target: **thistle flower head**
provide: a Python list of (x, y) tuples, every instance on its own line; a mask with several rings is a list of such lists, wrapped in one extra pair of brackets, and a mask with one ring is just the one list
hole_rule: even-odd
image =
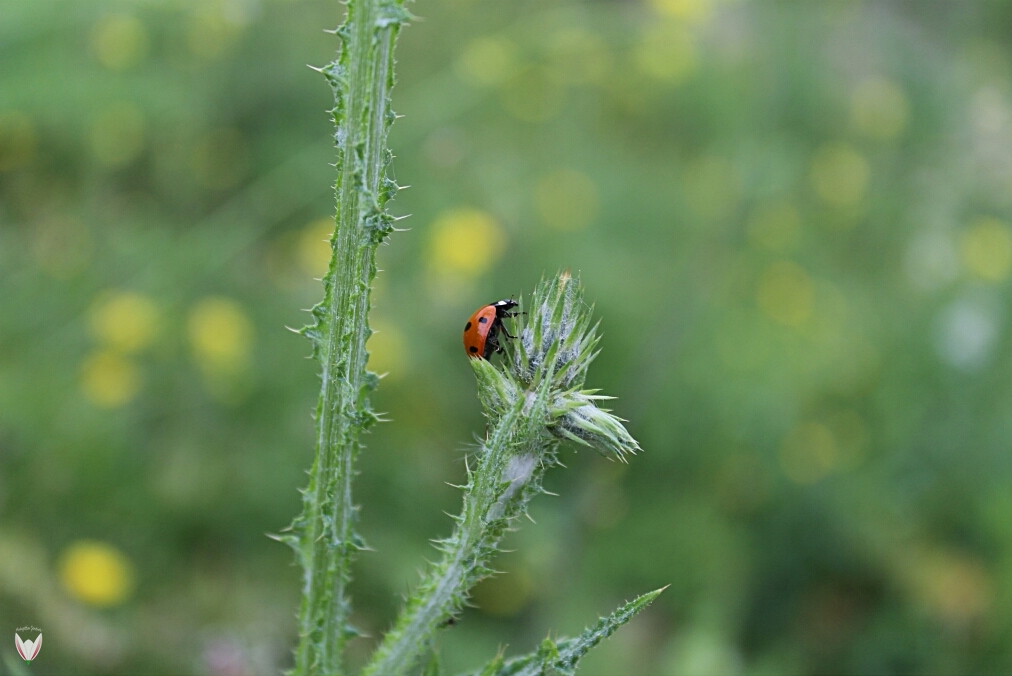
[(527, 315), (518, 322), (518, 339), (507, 347), (507, 357), (502, 368), (497, 368), (485, 360), (472, 360), (479, 386), (479, 393), (488, 416), (496, 420), (523, 398), (529, 402), (535, 400), (546, 402), (536, 411), (545, 416), (544, 425), (553, 436), (594, 448), (607, 457), (624, 461), (627, 455), (636, 453), (640, 447), (623, 425), (621, 420), (597, 405), (598, 401), (609, 398), (582, 389), (589, 365), (597, 353), (596, 325), (592, 324), (592, 308), (584, 304), (581, 283), (567, 271), (540, 283), (533, 294)]
[(513, 352), (514, 374), (526, 386), (536, 385), (542, 378), (549, 377), (557, 388), (569, 388), (582, 386), (589, 365), (596, 355), (596, 326), (591, 325), (592, 308), (583, 302), (583, 290), (579, 280), (566, 271), (549, 280), (542, 280), (533, 293), (528, 323), (520, 330), (518, 344)]

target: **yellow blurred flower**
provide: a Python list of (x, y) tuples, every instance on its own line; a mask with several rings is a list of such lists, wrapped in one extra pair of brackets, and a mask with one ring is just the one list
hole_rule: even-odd
[(216, 7), (207, 3), (211, 6), (204, 6), (192, 15), (187, 36), (189, 47), (192, 53), (199, 57), (210, 60), (219, 57), (234, 43), (236, 36), (239, 32), (239, 26), (234, 22), (227, 21), (220, 6)]
[(505, 235), (492, 216), (483, 211), (472, 209), (456, 209), (445, 212), (437, 218), (433, 225), (430, 243), (430, 265), (436, 272), (472, 276), (477, 276), (487, 271), (502, 254), (506, 239)]
[(105, 408), (117, 408), (130, 402), (137, 394), (140, 388), (141, 380), (140, 370), (131, 360), (112, 351), (101, 351), (92, 355), (84, 362), (81, 373), (81, 387), (86, 397), (95, 405)]
[(536, 187), (535, 196), (537, 211), (542, 221), (553, 228), (570, 231), (582, 229), (594, 221), (598, 214), (599, 206), (597, 188), (593, 180), (581, 172), (563, 169), (552, 173), (542, 178)]
[(708, 221), (717, 221), (729, 216), (740, 198), (740, 181), (736, 170), (732, 163), (725, 158), (714, 155), (706, 155), (692, 161), (686, 168), (683, 175), (683, 182), (688, 202), (695, 212)]
[(25, 114), (19, 111), (10, 110), (0, 112), (0, 172), (12, 170), (26, 165), (33, 157), (36, 146), (36, 138), (32, 120)]
[(698, 66), (699, 55), (694, 36), (683, 27), (673, 24), (662, 24), (648, 28), (633, 52), (634, 61), (639, 70), (648, 76), (674, 84), (680, 83), (694, 73)]
[(481, 86), (493, 86), (505, 80), (516, 70), (518, 50), (517, 46), (507, 39), (498, 37), (482, 37), (473, 40), (467, 44), (456, 64), (456, 72), (461, 79), (470, 84)]
[(1008, 224), (995, 218), (987, 217), (978, 220), (963, 233), (961, 241), (961, 257), (966, 268), (976, 276), (991, 282), (998, 282), (1007, 278), (1012, 267), (1012, 233)]
[(856, 88), (851, 99), (851, 115), (854, 126), (862, 133), (871, 138), (887, 140), (900, 136), (906, 128), (909, 114), (909, 104), (903, 89), (896, 83), (883, 77), (875, 77), (864, 80)]
[(118, 14), (105, 17), (92, 30), (92, 46), (99, 63), (110, 69), (119, 71), (125, 70), (137, 64), (146, 56), (149, 45), (148, 33), (142, 22), (132, 15)]
[(560, 112), (565, 101), (566, 89), (563, 82), (559, 80), (557, 72), (543, 67), (529, 67), (508, 80), (500, 93), (500, 100), (505, 110), (518, 119), (529, 123), (540, 123), (550, 119)]
[(870, 178), (870, 168), (865, 158), (850, 145), (843, 143), (834, 143), (821, 147), (814, 156), (811, 169), (811, 180), (817, 194), (825, 201), (833, 206), (842, 207), (854, 206), (865, 197)]
[(814, 284), (807, 272), (797, 264), (789, 261), (781, 261), (772, 264), (764, 271), (759, 281), (757, 292), (757, 302), (760, 309), (773, 320), (785, 326), (798, 327), (805, 323), (811, 316), (814, 302)]
[(937, 550), (921, 550), (917, 558), (911, 561), (905, 572), (910, 576), (909, 580), (918, 599), (938, 618), (952, 625), (964, 625), (984, 615), (992, 604), (994, 595), (991, 577), (980, 561), (960, 552)]
[(788, 251), (796, 245), (801, 235), (801, 217), (796, 207), (788, 201), (778, 201), (760, 206), (753, 213), (748, 224), (748, 235), (752, 242), (773, 251), (784, 252)]
[(144, 146), (145, 123), (142, 113), (135, 105), (128, 103), (120, 103), (107, 108), (94, 121), (91, 131), (91, 143), (93, 152), (100, 163), (114, 167), (124, 166), (139, 156)]
[(409, 362), (408, 357), (409, 342), (403, 332), (394, 324), (380, 320), (371, 320), (371, 324), (374, 331), (367, 344), (367, 348), (370, 354), (368, 366), (371, 371), (381, 374), (387, 374), (392, 378), (402, 375)]
[(59, 566), (59, 576), (65, 590), (73, 597), (80, 601), (93, 606), (108, 607), (119, 605), (128, 599), (133, 590), (135, 577), (133, 567), (128, 558), (116, 548), (103, 542), (80, 540), (69, 546), (62, 554)]
[(781, 448), (780, 463), (785, 475), (794, 482), (801, 484), (811, 484), (823, 478), (835, 469), (840, 461), (837, 442), (831, 431), (824, 425), (812, 421), (798, 426), (786, 438)]
[(311, 223), (305, 227), (299, 236), (298, 247), (298, 258), (300, 269), (316, 278), (322, 278), (328, 271), (332, 256), (331, 239), (335, 231), (335, 222), (333, 218), (321, 218)]
[(690, 21), (701, 21), (708, 17), (712, 11), (713, 0), (650, 0), (650, 4), (660, 13), (679, 19)]
[(97, 339), (112, 349), (124, 353), (134, 353), (150, 346), (157, 336), (159, 328), (159, 312), (153, 301), (146, 296), (131, 292), (119, 292), (105, 298), (91, 310), (91, 329)]
[(247, 365), (254, 338), (253, 324), (241, 306), (234, 301), (221, 297), (210, 297), (202, 300), (190, 311), (188, 325), (190, 341), (196, 359), (201, 366), (215, 373), (236, 373)]

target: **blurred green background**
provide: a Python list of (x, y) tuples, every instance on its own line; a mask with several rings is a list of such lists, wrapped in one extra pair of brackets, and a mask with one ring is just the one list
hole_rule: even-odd
[[(542, 274), (578, 270), (602, 320), (603, 350), (587, 382), (609, 394), (645, 450), (626, 467), (571, 449), (546, 484), (561, 497), (540, 499), (496, 566), (509, 573), (476, 588), (473, 608), (441, 639), (448, 673), (476, 666), (505, 644), (511, 654), (529, 650), (550, 631), (568, 635), (638, 593), (671, 584), (656, 604), (586, 659), (586, 676), (798, 674), (992, 674), (1012, 672), (1012, 355), (1007, 334), (1012, 247), (1012, 8), (999, 2), (419, 0), (398, 47), (394, 175), (405, 189), (392, 206), (408, 227), (381, 250), (374, 311), (373, 369), (388, 373), (373, 402), (392, 419), (368, 437), (356, 490), (368, 552), (355, 568), (355, 622), (374, 638), (385, 629), (432, 547), (459, 508), (464, 456), (484, 427), (459, 333), (467, 315), (486, 302), (530, 291)], [(264, 536), (291, 523), (311, 459), (318, 380), (307, 341), (289, 332), (319, 298), (333, 208), (330, 90), (307, 66), (331, 60), (344, 7), (334, 0), (6, 0), (0, 4), (0, 629), (39, 626), (47, 637), (34, 673), (267, 675), (290, 665), (300, 581), (290, 550)], [(361, 665), (375, 638), (354, 640), (350, 660)]]

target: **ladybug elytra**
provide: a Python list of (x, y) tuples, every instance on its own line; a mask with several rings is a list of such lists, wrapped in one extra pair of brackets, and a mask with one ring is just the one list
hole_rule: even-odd
[(513, 338), (504, 327), (503, 317), (513, 317), (518, 314), (509, 310), (518, 306), (517, 301), (506, 299), (484, 306), (474, 313), (464, 327), (463, 339), (464, 347), (469, 357), (489, 359), (493, 353), (502, 351), (499, 341), (499, 332), (504, 333), (507, 338)]

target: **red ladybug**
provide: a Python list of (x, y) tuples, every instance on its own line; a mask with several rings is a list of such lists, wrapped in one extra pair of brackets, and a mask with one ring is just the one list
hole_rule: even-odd
[(498, 341), (498, 335), (501, 331), (509, 338), (513, 338), (504, 327), (503, 317), (514, 317), (518, 314), (509, 310), (519, 305), (516, 301), (509, 299), (500, 301), (485, 306), (476, 311), (465, 325), (463, 336), (464, 347), (469, 357), (489, 359), (494, 352), (501, 352), (502, 348)]

